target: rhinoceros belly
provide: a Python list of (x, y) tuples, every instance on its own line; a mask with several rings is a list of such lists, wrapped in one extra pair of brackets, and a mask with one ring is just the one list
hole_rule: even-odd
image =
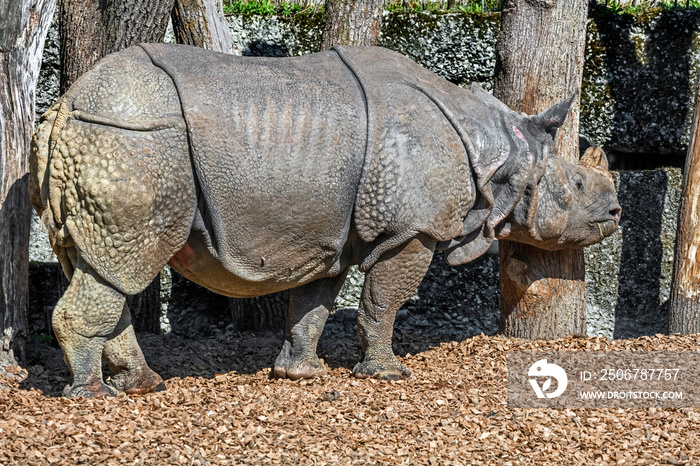
[(241, 298), (258, 296), (288, 289), (324, 276), (334, 275), (345, 269), (351, 263), (352, 257), (350, 249), (346, 248), (339, 254), (328, 254), (324, 256), (312, 257), (308, 261), (286, 260), (284, 267), (274, 266), (263, 256), (256, 265), (252, 260), (247, 267), (242, 266), (232, 270), (224, 266), (218, 258), (213, 255), (201, 232), (193, 231), (185, 245), (170, 259), (169, 265), (186, 278), (216, 293), (231, 297)]

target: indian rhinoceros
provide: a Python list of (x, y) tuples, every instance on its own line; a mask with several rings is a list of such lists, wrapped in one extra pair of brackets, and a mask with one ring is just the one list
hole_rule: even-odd
[[(247, 298), (291, 288), (285, 342), (271, 372), (275, 377), (297, 378), (324, 375), (326, 368), (316, 355), (316, 346), (335, 297), (352, 263), (367, 273), (358, 314), (358, 332), (365, 359), (354, 367), (354, 375), (387, 378), (407, 377), (410, 373), (393, 355), (391, 343), (395, 313), (418, 287), (436, 250), (444, 250), (449, 265), (466, 263), (482, 254), (495, 238), (509, 238), (551, 249), (584, 247), (614, 232), (621, 213), (603, 152), (591, 150), (575, 165), (552, 154), (555, 132), (565, 119), (574, 96), (534, 116), (514, 112), (477, 86), (470, 91), (452, 84), (397, 53), (380, 48), (341, 47), (304, 57), (272, 58), (235, 57), (184, 46), (145, 43), (108, 56), (77, 81), (43, 117), (34, 135), (31, 157), (31, 198), (71, 285), (53, 311), (52, 325), (73, 378), (63, 394), (91, 396), (147, 392), (163, 388), (162, 379), (148, 367), (133, 333), (125, 297), (143, 290), (166, 264), (189, 279), (219, 294)], [(104, 356), (112, 373), (110, 386), (104, 383), (100, 364)]]

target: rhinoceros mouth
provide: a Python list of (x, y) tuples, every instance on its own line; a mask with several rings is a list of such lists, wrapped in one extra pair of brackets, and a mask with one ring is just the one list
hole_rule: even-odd
[(614, 233), (618, 226), (618, 222), (613, 219), (604, 220), (589, 222), (593, 225), (596, 225), (600, 234), (602, 239), (609, 236)]

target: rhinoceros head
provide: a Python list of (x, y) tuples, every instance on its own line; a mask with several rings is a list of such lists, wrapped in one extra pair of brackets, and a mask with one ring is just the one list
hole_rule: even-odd
[(557, 156), (548, 157), (545, 173), (535, 186), (530, 186), (509, 217), (496, 228), (497, 237), (505, 237), (509, 239), (534, 245), (541, 248), (550, 250), (588, 246), (601, 240), (615, 231), (619, 223), (621, 212), (612, 178), (608, 170), (608, 163), (604, 151), (596, 146), (587, 149), (578, 163), (570, 163)]
[(451, 265), (463, 264), (481, 255), (489, 246), (494, 238), (511, 240), (531, 244), (544, 249), (580, 248), (598, 242), (616, 230), (620, 217), (620, 209), (604, 152), (599, 148), (589, 148), (577, 163), (570, 163), (555, 154), (556, 133), (564, 122), (575, 99), (575, 94), (536, 115), (515, 112), (477, 85), (473, 85), (470, 92), (490, 111), (492, 128), (498, 128), (490, 133), (491, 139), (472, 137), (474, 150), (470, 154), (470, 163), (479, 169), (476, 173), (478, 195), (474, 205), (464, 219), (461, 234), (450, 241), (438, 242), (438, 248), (445, 250), (445, 261)]

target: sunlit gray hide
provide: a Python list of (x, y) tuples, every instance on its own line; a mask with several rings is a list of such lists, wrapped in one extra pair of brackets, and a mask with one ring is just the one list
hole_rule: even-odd
[[(93, 334), (106, 338), (105, 358), (122, 360), (122, 346), (109, 350), (112, 336), (129, 327), (119, 296), (137, 293), (146, 287), (166, 263), (191, 280), (225, 296), (248, 297), (303, 286), (292, 294), (286, 341), (275, 374), (289, 377), (318, 375), (315, 346), (330, 306), (349, 264), (356, 263), (369, 275), (360, 312), (360, 337), (368, 364), (354, 371), (359, 375), (407, 375), (391, 353), (390, 342), (394, 313), (419, 284), (435, 249), (445, 249), (448, 264), (461, 264), (483, 254), (497, 235), (553, 248), (586, 246), (614, 231), (620, 212), (603, 153), (571, 165), (551, 154), (555, 130), (564, 122), (571, 98), (533, 117), (514, 112), (477, 86), (470, 91), (455, 86), (399, 54), (380, 48), (337, 47), (330, 51), (297, 58), (236, 57), (185, 46), (146, 43), (108, 56), (82, 77), (44, 116), (32, 142), (31, 198), (49, 232), (54, 249), (68, 276), (80, 275), (54, 313), (54, 325), (64, 329), (59, 341), (67, 355), (86, 346), (70, 342), (77, 330), (64, 322), (83, 322), (82, 336)], [(115, 298), (110, 312), (86, 307), (78, 313), (77, 290), (103, 290)], [(99, 332), (88, 317), (104, 312)], [(120, 389), (141, 383), (126, 375)], [(77, 387), (79, 377), (69, 361)], [(129, 374), (147, 371), (139, 366)]]

